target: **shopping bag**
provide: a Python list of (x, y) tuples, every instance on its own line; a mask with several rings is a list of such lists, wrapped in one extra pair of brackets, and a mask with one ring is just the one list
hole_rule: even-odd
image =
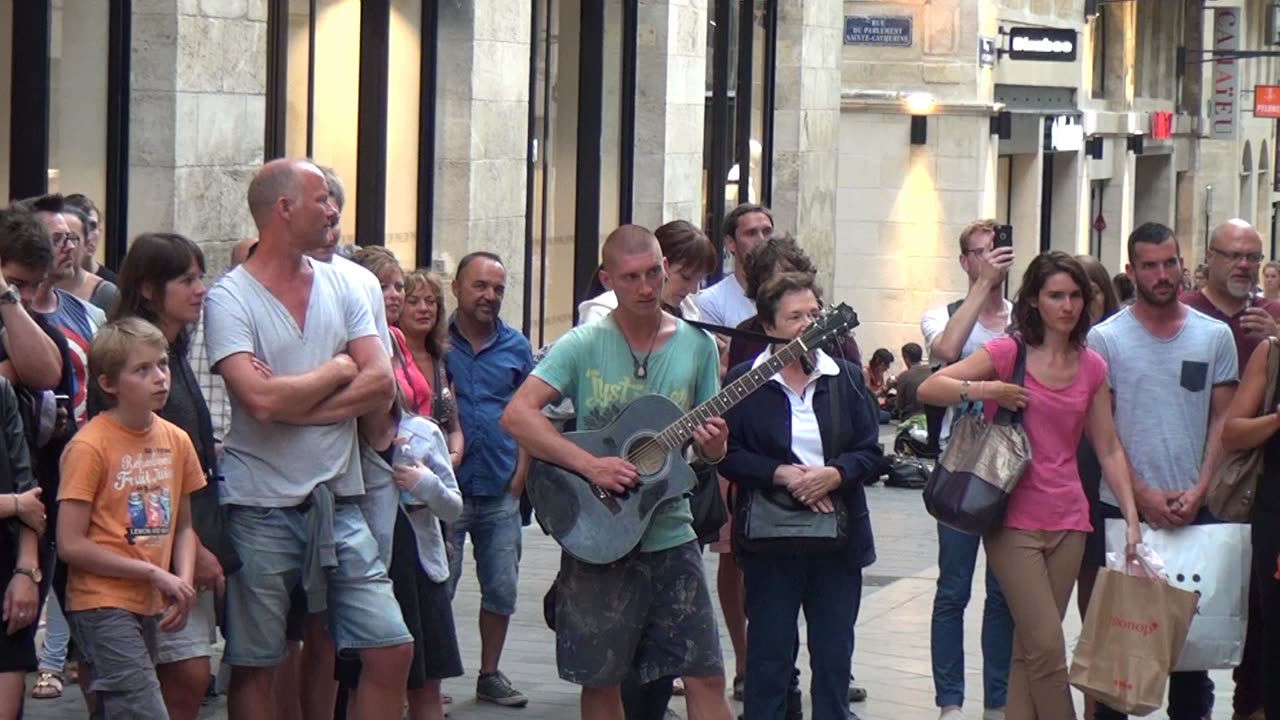
[[(1170, 584), (1197, 594), (1199, 606), (1182, 653), (1174, 667), (1176, 672), (1235, 668), (1241, 662), (1248, 617), (1248, 595), (1251, 572), (1251, 535), (1249, 525), (1231, 524), (1198, 525), (1166, 530), (1155, 530), (1144, 524), (1142, 528), (1143, 543), (1153, 549), (1163, 560)], [(1106, 545), (1109, 552), (1124, 551), (1126, 528), (1124, 520), (1106, 520)]]
[(1124, 567), (1123, 553), (1118, 561), (1109, 558), (1110, 567), (1099, 571), (1069, 673), (1069, 682), (1088, 696), (1126, 714), (1145, 716), (1159, 709), (1164, 703), (1168, 676), (1185, 640), (1196, 605), (1195, 594), (1171, 586), (1159, 577), (1158, 571), (1147, 563), (1148, 572), (1134, 574), (1116, 569)]

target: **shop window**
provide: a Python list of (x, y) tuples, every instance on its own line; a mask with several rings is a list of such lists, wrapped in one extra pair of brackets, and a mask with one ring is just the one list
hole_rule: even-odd
[(100, 0), (54, 0), (51, 4), (49, 127), (48, 191), (66, 194), (83, 193), (103, 205), (106, 185), (107, 146), (103, 120), (107, 117), (107, 77), (108, 35), (104, 30), (109, 24), (109, 4)]

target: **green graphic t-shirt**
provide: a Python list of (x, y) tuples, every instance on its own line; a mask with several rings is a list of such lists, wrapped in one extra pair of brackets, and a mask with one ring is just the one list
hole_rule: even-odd
[[(633, 400), (644, 395), (663, 395), (687, 412), (716, 394), (719, 388), (719, 361), (715, 342), (708, 334), (682, 321), (669, 341), (649, 358), (646, 378), (636, 378), (632, 356), (625, 339), (611, 317), (577, 327), (558, 340), (532, 373), (572, 400), (576, 410), (578, 430), (595, 430), (607, 425)], [(657, 510), (640, 544), (641, 552), (654, 552), (672, 548), (695, 539), (688, 499), (682, 499), (665, 504)]]

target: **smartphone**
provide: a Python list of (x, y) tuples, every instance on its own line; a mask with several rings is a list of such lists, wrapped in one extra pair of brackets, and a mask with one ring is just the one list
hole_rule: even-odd
[(69, 414), (71, 409), (71, 399), (69, 395), (61, 394), (55, 394), (54, 397), (56, 407), (63, 409)]
[(995, 236), (994, 239), (994, 248), (1013, 247), (1013, 229), (1011, 225), (997, 225), (994, 229)]

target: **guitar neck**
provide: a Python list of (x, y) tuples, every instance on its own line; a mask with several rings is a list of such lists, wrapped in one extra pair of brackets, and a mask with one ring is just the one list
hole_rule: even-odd
[(684, 446), (692, 436), (694, 431), (712, 418), (719, 417), (766, 383), (769, 379), (783, 368), (799, 359), (810, 350), (802, 338), (797, 338), (773, 354), (767, 359), (724, 388), (714, 396), (687, 413), (660, 433), (655, 439), (667, 451)]

